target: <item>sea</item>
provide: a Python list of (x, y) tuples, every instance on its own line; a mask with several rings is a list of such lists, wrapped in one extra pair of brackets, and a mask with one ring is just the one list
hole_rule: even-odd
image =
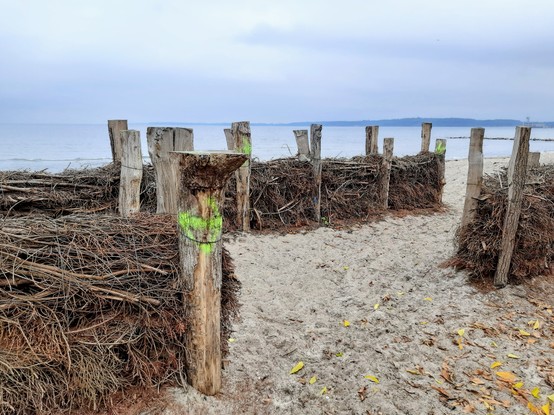
[[(19, 170), (60, 172), (68, 168), (77, 169), (98, 167), (111, 162), (111, 152), (107, 124), (0, 124), (0, 171)], [(293, 129), (310, 129), (304, 126), (260, 126), (252, 125), (251, 129), (252, 135), (252, 153), (254, 158), (262, 161), (293, 156), (297, 152)], [(365, 150), (365, 127), (347, 127), (327, 126), (323, 123), (322, 140), (322, 157), (343, 157), (348, 158), (363, 154)], [(383, 138), (394, 137), (394, 152), (396, 156), (413, 155), (419, 153), (421, 142), (421, 127), (380, 127), (379, 136), (379, 150), (382, 151)], [(440, 138), (447, 139), (446, 159), (462, 159), (468, 156), (470, 128), (462, 127), (433, 127), (432, 132), (431, 149), (434, 149), (434, 140)], [(511, 155), (515, 127), (489, 127), (485, 129), (484, 157), (502, 157)], [(226, 150), (226, 142), (223, 129), (231, 127), (224, 125), (163, 125), (193, 128), (195, 150)], [(554, 129), (550, 128), (532, 128), (530, 147), (531, 151), (554, 152)], [(149, 161), (146, 139), (146, 129), (151, 124), (137, 124), (129, 123), (129, 128), (140, 131), (143, 158), (145, 162)]]

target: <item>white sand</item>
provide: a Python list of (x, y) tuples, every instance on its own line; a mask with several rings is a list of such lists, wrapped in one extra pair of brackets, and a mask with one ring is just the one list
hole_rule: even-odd
[[(495, 382), (495, 372), (502, 370), (515, 373), (527, 389), (540, 388), (541, 398), (528, 397), (536, 406), (545, 405), (546, 395), (554, 392), (546, 380), (554, 381), (552, 316), (545, 307), (554, 301), (553, 278), (536, 278), (533, 287), (509, 286), (501, 290), (481, 293), (469, 283), (464, 273), (438, 267), (453, 254), (453, 237), (461, 217), (467, 172), (467, 161), (447, 161), (444, 200), (449, 207), (449, 212), (422, 216), (387, 217), (382, 221), (340, 231), (327, 228), (287, 235), (247, 235), (228, 241), (227, 246), (235, 262), (237, 274), (243, 282), (241, 322), (236, 325), (228, 366), (224, 373), (223, 393), (215, 397), (204, 397), (190, 389), (173, 391), (176, 401), (164, 413), (217, 414), (406, 414), (415, 415), (463, 413), (463, 404), (476, 413), (524, 414), (531, 412)], [(527, 322), (539, 319), (538, 337), (521, 336), (517, 329), (534, 332)], [(491, 172), (506, 164), (507, 159), (487, 159), (485, 170)], [(452, 378), (452, 384), (441, 377), (441, 369), (445, 363)], [(306, 366), (293, 376), (288, 372), (300, 360)], [(442, 388), (452, 399), (440, 399), (440, 393), (431, 387)], [(461, 350), (457, 342), (459, 329), (465, 329)], [(554, 162), (554, 154), (543, 154), (541, 162)], [(494, 361), (504, 362), (500, 368), (489, 369)], [(378, 384), (366, 379), (365, 374), (379, 378)], [(313, 376), (318, 378), (314, 384), (305, 383)], [(486, 404), (495, 407), (494, 411), (487, 411)], [(517, 355), (519, 359), (506, 357), (510, 353)], [(419, 370), (421, 374), (412, 374), (407, 370)], [(343, 320), (351, 322), (349, 327), (344, 327)]]

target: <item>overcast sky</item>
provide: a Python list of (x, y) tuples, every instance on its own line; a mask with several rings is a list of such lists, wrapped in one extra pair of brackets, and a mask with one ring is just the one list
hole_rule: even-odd
[(246, 120), (264, 122), (379, 119), (420, 116), (429, 117), (509, 118), (554, 121), (554, 0), (377, 0), (201, 0), (0, 0), (0, 122), (101, 123), (108, 119), (124, 118), (132, 122), (164, 121), (203, 122)]

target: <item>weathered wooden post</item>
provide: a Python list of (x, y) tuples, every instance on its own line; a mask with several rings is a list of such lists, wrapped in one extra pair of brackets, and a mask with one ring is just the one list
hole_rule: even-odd
[(234, 140), (232, 132), (232, 130), (227, 128), (225, 129), (224, 130), (224, 134), (226, 139), (227, 145), (227, 149), (230, 150), (234, 150)]
[(112, 154), (112, 159), (114, 163), (120, 163), (122, 154), (122, 147), (120, 139), (120, 132), (128, 129), (128, 124), (127, 120), (108, 120), (108, 129)]
[(422, 141), (421, 146), (421, 152), (429, 152), (430, 146), (431, 137), (432, 123), (422, 123), (421, 130), (421, 137)]
[(435, 146), (435, 153), (438, 157), (438, 165), (439, 183), (440, 189), (438, 202), (442, 203), (442, 198), (444, 187), (446, 183), (445, 178), (445, 163), (446, 147), (447, 139), (436, 139)]
[(472, 128), (471, 131), (468, 158), (468, 172), (466, 186), (466, 192), (461, 224), (461, 229), (465, 228), (473, 220), (481, 191), (483, 175), (483, 143), (485, 130), (482, 128)]
[(513, 252), (515, 245), (515, 240), (520, 218), (523, 195), (527, 172), (527, 164), (528, 158), (531, 127), (523, 127), (517, 126), (513, 149), (508, 168), (508, 203), (504, 221), (500, 251), (498, 263), (494, 279), (494, 285), (498, 287), (503, 287), (507, 284)]
[(539, 152), (529, 152), (527, 167), (528, 169), (533, 168), (539, 167), (540, 165), (540, 159), (541, 153)]
[(248, 156), (243, 165), (236, 171), (237, 195), (237, 225), (245, 232), (250, 231), (250, 185), (251, 157), (252, 149), (250, 124), (247, 120), (242, 122), (236, 122), (232, 123), (232, 134), (234, 142), (234, 150)]
[(120, 181), (119, 200), (119, 212), (122, 217), (127, 217), (140, 211), (140, 189), (143, 172), (140, 132), (135, 130), (124, 130), (120, 132), (122, 148)]
[(177, 209), (177, 196), (173, 185), (176, 173), (169, 159), (169, 153), (173, 151), (193, 151), (193, 130), (186, 128), (160, 127), (147, 127), (147, 140), (149, 153), (155, 174), (157, 205), (157, 213), (176, 213)]
[(366, 136), (366, 140), (365, 147), (366, 155), (371, 155), (378, 154), (378, 140), (379, 126), (366, 126), (365, 129)]
[(310, 137), (311, 151), (311, 159), (313, 168), (315, 183), (315, 198), (314, 205), (315, 215), (318, 225), (321, 221), (321, 190), (322, 174), (321, 149), (322, 125), (312, 123), (310, 132), (311, 138)]
[(302, 161), (306, 161), (310, 159), (310, 151), (308, 134), (308, 130), (293, 130), (293, 134), (294, 134), (298, 149), (298, 158)]
[(383, 156), (381, 170), (381, 178), (380, 182), (379, 197), (380, 203), (382, 208), (386, 210), (388, 209), (388, 202), (390, 179), (394, 146), (394, 138), (385, 138), (383, 148)]
[(233, 172), (249, 159), (247, 155), (228, 151), (226, 152), (171, 152), (170, 157), (177, 171), (179, 244), (181, 279), (184, 288), (185, 312), (190, 323), (186, 336), (186, 370), (188, 382), (196, 389), (206, 395), (215, 395), (221, 389), (221, 349), (220, 326), (222, 270), (222, 230), (224, 194), (224, 187)]

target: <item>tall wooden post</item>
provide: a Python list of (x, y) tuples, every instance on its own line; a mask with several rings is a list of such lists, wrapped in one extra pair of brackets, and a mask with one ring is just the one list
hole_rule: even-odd
[(127, 120), (108, 120), (108, 129), (112, 154), (112, 159), (114, 163), (120, 163), (122, 154), (122, 147), (120, 139), (120, 132), (128, 129), (128, 124)]
[(513, 149), (508, 168), (508, 201), (503, 228), (501, 246), (498, 263), (494, 279), (495, 286), (499, 287), (503, 287), (507, 284), (513, 252), (515, 245), (515, 240), (520, 218), (523, 195), (527, 172), (527, 164), (528, 158), (531, 127), (516, 127), (516, 132)]
[(378, 154), (378, 140), (379, 126), (366, 126), (365, 129), (366, 136), (366, 140), (365, 147), (366, 155), (371, 155)]
[(119, 199), (119, 212), (122, 217), (127, 217), (140, 211), (140, 189), (143, 172), (140, 132), (135, 130), (124, 130), (120, 132), (122, 148)]
[(422, 141), (421, 146), (421, 152), (429, 152), (430, 146), (431, 137), (432, 123), (422, 123), (421, 132), (421, 137)]
[(322, 175), (321, 152), (322, 125), (312, 123), (310, 132), (311, 136), (310, 140), (311, 148), (311, 159), (314, 173), (315, 185), (315, 198), (314, 205), (315, 215), (318, 225), (321, 221), (321, 187)]
[(227, 147), (228, 150), (234, 150), (234, 140), (232, 132), (232, 130), (227, 128), (225, 129), (224, 130), (224, 134), (226, 139)]
[(383, 148), (383, 156), (381, 170), (381, 178), (380, 182), (379, 197), (381, 208), (387, 210), (388, 208), (388, 202), (390, 179), (394, 146), (394, 138), (385, 138)]
[(221, 349), (220, 326), (222, 270), (222, 230), (224, 194), (223, 190), (232, 173), (248, 159), (246, 155), (233, 152), (174, 152), (169, 155), (177, 173), (177, 185), (179, 196), (178, 208), (179, 246), (182, 285), (184, 289), (185, 311), (190, 323), (186, 336), (186, 369), (188, 382), (196, 389), (206, 395), (215, 395), (221, 389)]
[(169, 153), (173, 151), (193, 151), (193, 130), (186, 128), (160, 127), (147, 127), (147, 140), (149, 153), (155, 174), (157, 202), (157, 213), (175, 213), (177, 210), (177, 197), (174, 187), (171, 183), (175, 183), (175, 172), (169, 158)]
[(439, 183), (440, 189), (438, 202), (442, 203), (442, 198), (444, 187), (446, 183), (445, 178), (445, 163), (446, 147), (447, 139), (437, 139), (435, 143), (435, 153), (438, 157), (438, 165)]
[(310, 151), (308, 134), (308, 130), (293, 130), (293, 134), (294, 134), (298, 149), (298, 158), (302, 161), (306, 161), (310, 159)]
[(483, 175), (483, 143), (485, 130), (482, 128), (472, 128), (471, 131), (468, 158), (468, 172), (466, 186), (466, 194), (465, 198), (461, 224), (461, 229), (465, 228), (468, 224), (472, 222), (475, 215), (475, 212), (481, 191)]
[(247, 155), (248, 157), (242, 166), (236, 171), (237, 195), (237, 225), (245, 232), (250, 231), (250, 185), (251, 157), (252, 149), (250, 124), (247, 120), (242, 122), (236, 122), (232, 123), (232, 132), (234, 143), (234, 147), (235, 151)]

